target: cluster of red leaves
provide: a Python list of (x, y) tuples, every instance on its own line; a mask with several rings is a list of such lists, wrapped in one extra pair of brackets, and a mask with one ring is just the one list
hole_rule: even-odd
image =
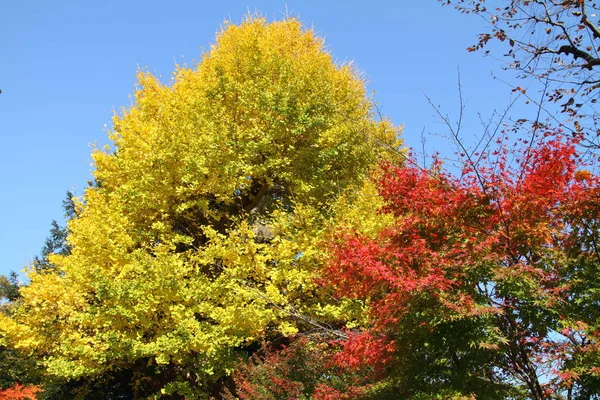
[(38, 395), (35, 395), (43, 390), (35, 386), (26, 386), (16, 383), (11, 387), (4, 390), (0, 390), (0, 400), (36, 400)]
[(375, 337), (369, 331), (358, 334), (356, 332), (348, 331), (348, 338), (339, 343), (342, 351), (337, 353), (332, 356), (333, 364), (343, 370), (347, 370), (356, 371), (368, 367), (372, 368), (373, 374), (364, 372), (365, 374), (373, 377), (382, 376), (385, 368), (390, 361), (393, 352), (395, 348), (393, 340), (386, 340), (380, 337)]
[(359, 398), (367, 387), (361, 376), (364, 372), (358, 368), (358, 375), (347, 374), (330, 361), (331, 348), (327, 341), (319, 343), (311, 342), (307, 337), (301, 337), (294, 340), (287, 346), (265, 346), (246, 361), (238, 363), (233, 377), (236, 385), (236, 394), (228, 393), (223, 397), (253, 400), (297, 399), (310, 398), (317, 400), (349, 400)]
[[(506, 381), (521, 381), (534, 398), (546, 398), (546, 393), (563, 390), (583, 375), (594, 378), (599, 375), (592, 370), (600, 359), (598, 345), (599, 289), (594, 276), (600, 269), (600, 253), (595, 246), (600, 226), (600, 180), (588, 171), (579, 170), (575, 141), (557, 138), (525, 147), (516, 156), (521, 161), (512, 167), (506, 160), (507, 149), (496, 152), (500, 157), (484, 167), (467, 164), (460, 179), (440, 171), (440, 164), (428, 171), (409, 165), (402, 167), (385, 165), (376, 183), (387, 205), (381, 211), (395, 216), (396, 224), (373, 239), (348, 231), (337, 232), (328, 247), (332, 257), (324, 280), (344, 296), (367, 300), (371, 306), (371, 326), (356, 333), (342, 345), (343, 352), (335, 356), (336, 363), (357, 367), (402, 365), (410, 357), (409, 352), (425, 351), (418, 338), (407, 338), (406, 332), (440, 336), (442, 329), (448, 337), (464, 335), (466, 327), (483, 333), (458, 351), (439, 349), (438, 353), (456, 359), (449, 366), (460, 365), (463, 370), (473, 347), (485, 350), (474, 356), (489, 364), (484, 379), (502, 382), (496, 371), (502, 371)], [(575, 331), (571, 336), (561, 329), (566, 326)], [(546, 384), (539, 377), (546, 373)]]

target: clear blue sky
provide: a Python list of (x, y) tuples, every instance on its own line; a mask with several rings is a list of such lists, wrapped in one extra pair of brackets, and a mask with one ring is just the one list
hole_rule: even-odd
[[(384, 113), (403, 126), (407, 145), (419, 146), (421, 130), (427, 133), (444, 132), (423, 95), (421, 89), (452, 116), (457, 114), (457, 65), (461, 71), (463, 91), (469, 112), (475, 119), (477, 111), (486, 115), (508, 103), (510, 89), (490, 76), (491, 71), (503, 75), (498, 61), (464, 51), (474, 42), (484, 23), (475, 17), (462, 15), (434, 0), (410, 1), (347, 0), (271, 1), (246, 0), (240, 1), (125, 1), (33, 0), (29, 1), (5, 1), (0, 7), (0, 134), (3, 152), (0, 158), (0, 273), (23, 269), (41, 249), (52, 219), (62, 220), (61, 202), (67, 189), (80, 194), (91, 176), (91, 143), (107, 144), (104, 125), (110, 123), (113, 110), (129, 104), (138, 65), (168, 78), (175, 63), (192, 62), (213, 42), (215, 33), (224, 19), (239, 21), (247, 11), (259, 10), (269, 18), (281, 18), (286, 10), (325, 37), (329, 49), (339, 61), (353, 60), (364, 73)], [(428, 145), (444, 152), (448, 144), (435, 135), (428, 135)], [(472, 123), (465, 132), (466, 136), (477, 132), (477, 124)]]

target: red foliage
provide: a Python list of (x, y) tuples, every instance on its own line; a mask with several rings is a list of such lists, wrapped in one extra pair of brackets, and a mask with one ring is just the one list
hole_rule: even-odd
[(367, 373), (359, 368), (351, 368), (356, 374), (346, 372), (349, 368), (341, 368), (329, 362), (329, 355), (333, 352), (331, 346), (325, 342), (315, 343), (304, 337), (294, 339), (288, 346), (265, 346), (248, 360), (239, 363), (233, 376), (236, 386), (235, 397), (232, 393), (225, 394), (225, 398), (237, 398), (251, 400), (263, 400), (312, 398), (316, 400), (349, 400), (359, 398), (368, 386), (364, 377)]
[(332, 356), (334, 365), (344, 370), (359, 370), (366, 367), (372, 368), (375, 376), (380, 375), (390, 360), (392, 354), (395, 349), (393, 340), (385, 340), (384, 338), (373, 336), (371, 332), (364, 332), (360, 334), (349, 331), (348, 338), (340, 343), (342, 351)]
[[(352, 335), (335, 359), (338, 364), (353, 367), (376, 366), (381, 370), (387, 365), (402, 365), (418, 351), (450, 359), (447, 369), (459, 364), (463, 370), (471, 359), (489, 363), (478, 371), (473, 360), (473, 371), (457, 371), (461, 378), (424, 378), (424, 382), (470, 385), (468, 377), (486, 373), (499, 381), (498, 370), (521, 381), (534, 398), (545, 398), (544, 390), (570, 387), (583, 373), (588, 375), (599, 359), (597, 335), (600, 312), (596, 307), (598, 286), (594, 277), (600, 268), (600, 253), (596, 247), (597, 233), (600, 227), (600, 180), (587, 170), (578, 170), (577, 142), (559, 137), (517, 150), (518, 165), (510, 166), (506, 159), (508, 149), (502, 148), (493, 153), (499, 158), (484, 167), (467, 163), (460, 178), (442, 172), (439, 163), (430, 171), (409, 165), (403, 168), (385, 164), (376, 182), (387, 205), (380, 211), (396, 216), (396, 223), (374, 240), (349, 231), (336, 232), (328, 248), (333, 257), (325, 272), (325, 282), (344, 296), (367, 300), (371, 306), (371, 326)], [(449, 335), (443, 343), (469, 336), (473, 342), (458, 350), (440, 348), (432, 350), (431, 342), (443, 334)], [(549, 373), (551, 383), (544, 386), (538, 377)], [(564, 326), (573, 330), (573, 334), (559, 333)], [(422, 335), (427, 340), (409, 336)]]
[(36, 400), (38, 395), (35, 395), (43, 390), (35, 386), (26, 386), (16, 383), (13, 386), (5, 390), (0, 390), (0, 400)]

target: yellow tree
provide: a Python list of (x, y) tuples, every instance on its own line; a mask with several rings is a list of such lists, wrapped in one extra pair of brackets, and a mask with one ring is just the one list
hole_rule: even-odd
[(170, 85), (163, 84), (148, 72), (139, 72), (134, 106), (115, 116), (110, 137), (114, 146), (94, 151), (96, 187), (90, 187), (76, 204), (77, 214), (69, 223), (71, 254), (49, 256), (56, 270), (30, 273), (31, 284), (22, 290), (23, 300), (12, 316), (0, 320), (4, 341), (14, 348), (39, 355), (48, 374), (65, 379), (92, 377), (125, 369), (132, 372), (135, 397), (145, 394), (205, 398), (229, 382), (226, 377), (237, 354), (260, 340), (289, 335), (318, 322), (298, 315), (325, 315), (328, 308), (313, 281), (322, 259), (315, 243), (338, 195), (349, 188), (359, 187), (378, 160), (389, 157), (386, 149), (398, 149), (397, 130), (387, 121), (376, 121), (363, 82), (351, 66), (335, 64), (320, 39), (294, 19), (268, 23), (263, 17), (248, 17), (239, 25), (225, 23), (214, 44), (195, 68), (177, 67)]

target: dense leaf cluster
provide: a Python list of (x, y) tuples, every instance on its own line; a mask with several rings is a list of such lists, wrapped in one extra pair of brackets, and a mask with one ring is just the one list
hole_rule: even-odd
[(239, 357), (253, 353), (255, 344), (318, 328), (336, 332), (346, 305), (328, 303), (329, 291), (318, 286), (315, 279), (324, 256), (317, 245), (326, 222), (334, 215), (333, 204), (343, 194), (359, 189), (377, 161), (396, 158), (398, 130), (388, 121), (376, 119), (363, 82), (351, 65), (336, 65), (322, 41), (293, 18), (271, 23), (259, 16), (246, 18), (240, 25), (226, 23), (213, 45), (195, 68), (178, 67), (169, 86), (144, 71), (139, 73), (135, 105), (113, 118), (112, 147), (94, 151), (94, 184), (69, 204), (68, 227), (62, 228), (55, 222), (42, 255), (28, 272), (29, 284), (21, 288), (11, 313), (0, 317), (4, 343), (33, 357), (46, 378), (81, 387), (74, 397), (91, 398), (102, 382), (136, 398), (151, 396), (201, 398), (216, 396), (234, 383), (229, 373)]

